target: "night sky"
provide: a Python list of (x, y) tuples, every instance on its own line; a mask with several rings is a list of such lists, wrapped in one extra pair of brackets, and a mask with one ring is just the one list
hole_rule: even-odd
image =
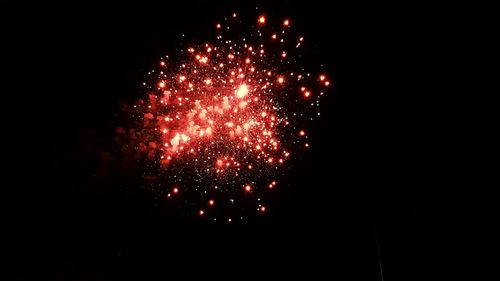
[[(53, 90), (48, 115), (53, 118), (54, 136), (50, 142), (49, 176), (58, 198), (56, 219), (55, 274), (57, 280), (185, 280), (191, 277), (240, 279), (245, 277), (286, 279), (298, 276), (306, 280), (381, 280), (381, 267), (384, 280), (428, 280), (445, 276), (441, 263), (445, 250), (446, 210), (442, 207), (449, 190), (446, 179), (450, 176), (447, 125), (449, 115), (445, 108), (449, 95), (443, 85), (447, 46), (445, 11), (439, 1), (415, 2), (403, 5), (379, 1), (365, 3), (302, 1), (298, 3), (278, 1), (238, 4), (234, 1), (184, 1), (156, 3), (139, 1), (113, 5), (85, 2), (54, 8), (51, 22), (44, 25), (47, 60), (53, 70)], [(323, 64), (334, 86), (323, 101), (321, 119), (312, 129), (312, 149), (285, 182), (289, 189), (280, 191), (268, 215), (232, 225), (189, 219), (158, 202), (152, 193), (138, 186), (136, 175), (121, 171), (110, 162), (103, 163), (102, 156), (112, 139), (121, 102), (130, 102), (144, 94), (140, 86), (146, 72), (162, 55), (175, 53), (181, 33), (201, 43), (210, 40), (214, 23), (234, 12), (249, 19), (257, 18), (256, 5), (270, 17), (289, 17), (311, 44), (312, 55)], [(18, 273), (21, 280), (38, 274), (27, 270)], [(96, 181), (96, 173), (106, 168), (107, 176)]]

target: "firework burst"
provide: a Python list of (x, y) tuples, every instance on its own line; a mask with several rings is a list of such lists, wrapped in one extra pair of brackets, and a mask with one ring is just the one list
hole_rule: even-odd
[(163, 197), (172, 204), (184, 207), (187, 213), (202, 218), (232, 222), (257, 214), (262, 215), (270, 211), (264, 195), (279, 187), (278, 179), (285, 174), (287, 165), (296, 154), (309, 148), (307, 124), (319, 117), (319, 100), (331, 82), (324, 73), (311, 74), (304, 70), (299, 60), (302, 56), (301, 49), (305, 43), (303, 37), (292, 32), (292, 20), (284, 19), (278, 24), (272, 24), (264, 14), (259, 16), (251, 23), (252, 30), (246, 37), (233, 27), (241, 23), (235, 13), (224, 21), (215, 24), (216, 40), (211, 43), (188, 46), (181, 49), (175, 57), (164, 57), (149, 73), (147, 81), (143, 83), (148, 97), (135, 102), (131, 113), (135, 124), (131, 131), (131, 142), (126, 144), (145, 156), (147, 175), (154, 175), (156, 180), (152, 183)]

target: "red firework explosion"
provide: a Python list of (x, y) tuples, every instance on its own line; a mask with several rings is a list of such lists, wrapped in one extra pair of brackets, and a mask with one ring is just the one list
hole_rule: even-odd
[(157, 176), (156, 184), (168, 200), (176, 200), (189, 207), (187, 212), (204, 218), (219, 219), (229, 222), (244, 218), (252, 213), (263, 214), (269, 211), (262, 198), (264, 191), (271, 192), (277, 185), (276, 178), (281, 172), (293, 153), (309, 147), (307, 130), (303, 126), (319, 116), (319, 98), (330, 83), (324, 74), (312, 75), (304, 71), (298, 60), (304, 39), (291, 33), (291, 20), (285, 19), (277, 26), (269, 26), (266, 16), (259, 16), (251, 33), (246, 37), (232, 30), (238, 16), (234, 15), (222, 23), (216, 24), (217, 37), (215, 42), (185, 48), (174, 58), (166, 57), (160, 61), (158, 67), (149, 72), (150, 80), (142, 84), (148, 89), (148, 99), (139, 101), (134, 105), (133, 116), (136, 122), (133, 145), (135, 149), (146, 154), (149, 162), (148, 171)]

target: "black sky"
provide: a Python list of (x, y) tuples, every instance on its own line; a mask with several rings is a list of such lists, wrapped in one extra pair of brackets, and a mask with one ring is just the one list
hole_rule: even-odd
[[(440, 1), (414, 1), (404, 4), (377, 1), (357, 2), (279, 1), (239, 4), (235, 1), (182, 1), (157, 3), (139, 1), (112, 5), (86, 2), (44, 8), (53, 11), (42, 14), (44, 25), (34, 29), (44, 34), (46, 63), (50, 65), (52, 93), (47, 114), (52, 120), (54, 137), (50, 145), (50, 175), (57, 191), (58, 205), (56, 234), (57, 240), (55, 270), (56, 280), (113, 280), (186, 279), (193, 274), (213, 278), (232, 276), (236, 281), (245, 276), (289, 278), (299, 276), (309, 280), (381, 280), (376, 240), (378, 236), (384, 280), (427, 280), (446, 276), (440, 261), (446, 250), (446, 211), (443, 206), (450, 188), (447, 183), (451, 173), (448, 142), (449, 111), (446, 106), (450, 95), (445, 88), (448, 41), (448, 26), (446, 9)], [(210, 39), (210, 33), (216, 21), (235, 12), (248, 19), (257, 17), (256, 5), (269, 16), (290, 17), (296, 26), (313, 45), (314, 55), (324, 63), (334, 85), (323, 106), (322, 119), (312, 130), (314, 134), (313, 149), (300, 171), (290, 177), (291, 187), (273, 207), (276, 211), (267, 218), (235, 226), (207, 224), (187, 221), (157, 209), (151, 194), (119, 179), (96, 184), (92, 179), (100, 150), (112, 135), (113, 119), (119, 111), (118, 102), (133, 99), (141, 94), (139, 84), (146, 70), (161, 56), (175, 51), (180, 33), (204, 41)], [(37, 276), (28, 270), (19, 276)]]

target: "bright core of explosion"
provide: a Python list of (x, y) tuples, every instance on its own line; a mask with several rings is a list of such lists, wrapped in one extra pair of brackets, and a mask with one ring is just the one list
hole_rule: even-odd
[(248, 86), (245, 84), (241, 84), (243, 85), (239, 86), (238, 90), (236, 92), (236, 96), (241, 99), (241, 98), (245, 98), (243, 97), (247, 96), (249, 89), (248, 91)]

